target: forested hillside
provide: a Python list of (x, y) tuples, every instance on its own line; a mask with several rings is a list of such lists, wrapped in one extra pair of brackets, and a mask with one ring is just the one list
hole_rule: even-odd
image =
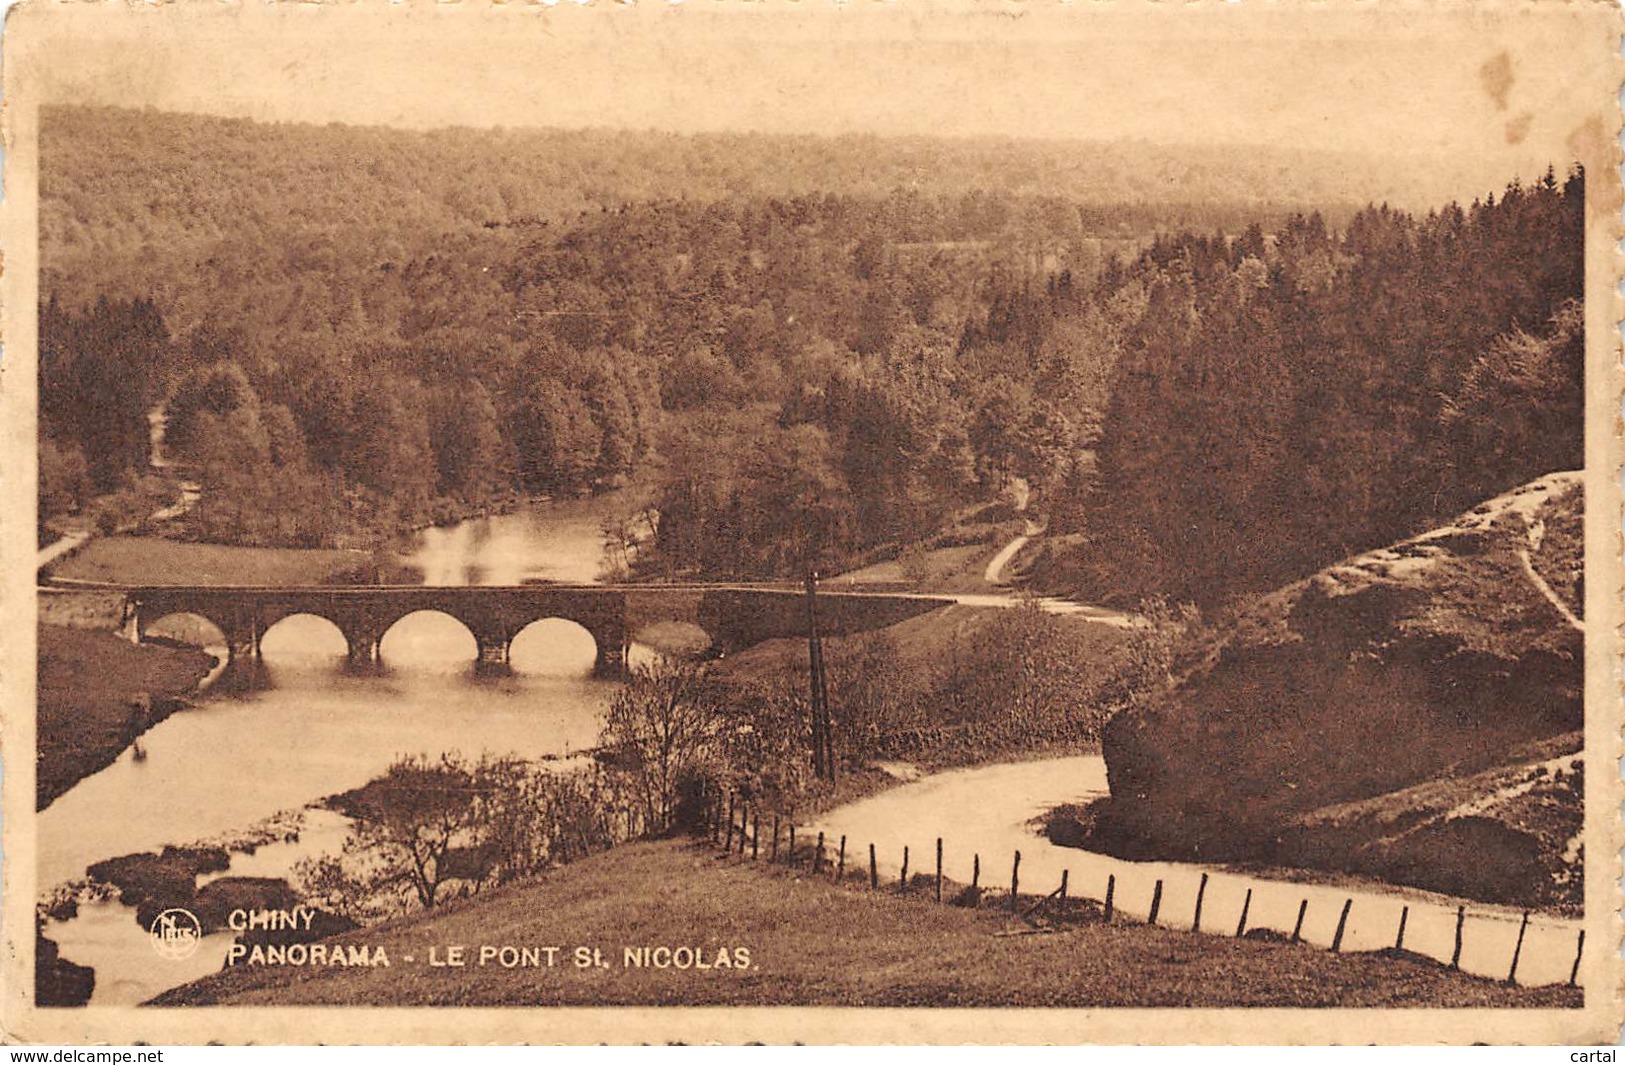
[(1270, 240), (1255, 232), (1226, 247), (1190, 235), (1158, 244), (1126, 273), (1105, 280), (1098, 299), (1143, 298), (1146, 312), (1126, 329), (1099, 443), (1099, 477), (1069, 519), (1090, 534), (1085, 567), (1097, 588), (1210, 602), (1237, 591), (1271, 588), (1352, 553), (1407, 536), (1539, 475), (1583, 466), (1583, 177), (1577, 172), (1561, 183), (1554, 175), (1465, 209), (1452, 204), (1421, 218), (1377, 207), (1362, 211), (1341, 235), (1296, 218)]
[(535, 131), (405, 131), (295, 126), (149, 112), (63, 108), (42, 116), (42, 498), (47, 517), (120, 485), (145, 461), (146, 409), (167, 402), (171, 450), (199, 468), (205, 496), (189, 521), (202, 537), (245, 544), (350, 545), (525, 494), (593, 491), (639, 475), (663, 519), (646, 563), (673, 574), (768, 576), (846, 564), (874, 546), (927, 536), (953, 508), (1024, 479), (1056, 531), (1082, 532), (1086, 548), (1053, 568), (1092, 594), (1157, 592), (1206, 600), (1295, 576), (1342, 552), (1396, 538), (1420, 521), (1578, 459), (1580, 177), (1548, 181), (1424, 216), (1341, 206), (1334, 193), (1382, 188), (1345, 159), (1081, 144)]
[[(787, 553), (835, 558), (866, 544), (926, 527), (964, 491), (984, 495), (999, 476), (1042, 473), (1006, 428), (1030, 421), (1045, 447), (1073, 444), (1070, 420), (1086, 426), (1099, 406), (1100, 352), (1029, 351), (1075, 381), (1035, 408), (1032, 365), (1006, 368), (1002, 316), (1010, 294), (1091, 276), (1114, 254), (1134, 254), (1159, 224), (1235, 228), (1269, 207), (1240, 173), (1138, 146), (529, 131), (423, 133), (335, 126), (272, 126), (210, 117), (61, 107), (42, 118), (42, 370), (45, 395), (44, 488), (48, 515), (115, 486), (144, 460), (145, 409), (169, 400), (172, 450), (202, 467), (208, 492), (193, 518), (201, 536), (239, 543), (324, 544), (370, 536), (521, 493), (583, 490), (615, 483), (656, 456), (667, 460), (665, 563), (762, 574), (788, 567)], [(788, 524), (744, 530), (720, 512), (760, 511)], [(763, 496), (793, 494), (793, 514)], [(1213, 207), (1160, 201), (1209, 198)]]

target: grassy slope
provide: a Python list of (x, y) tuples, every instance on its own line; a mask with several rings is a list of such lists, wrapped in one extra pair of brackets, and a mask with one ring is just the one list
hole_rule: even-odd
[[(880, 630), (895, 655), (895, 673), (908, 678), (931, 677), (951, 669), (956, 658), (969, 663), (973, 651), (987, 640), (989, 632), (1004, 611), (1017, 608), (952, 605)], [(806, 669), (806, 643), (801, 640), (769, 640), (724, 658), (720, 668), (730, 677), (765, 680), (777, 675), (803, 676)], [(1103, 669), (1115, 664), (1115, 656), (1129, 638), (1123, 629), (1102, 625), (1076, 615), (1054, 615), (1053, 622), (1071, 629), (1094, 645), (1090, 660), (1100, 662)], [(865, 636), (826, 637), (823, 642), (827, 659), (839, 656)]]
[(121, 584), (186, 585), (235, 584), (270, 585), (319, 584), (369, 561), (368, 553), (357, 551), (258, 548), (182, 542), (156, 537), (109, 537), (93, 540), (71, 558), (54, 567), (56, 576)]
[[(1003, 936), (1005, 917), (801, 876), (680, 842), (629, 845), (575, 864), (540, 880), (338, 939), (387, 949), (390, 968), (239, 967), (165, 994), (156, 1004), (532, 1005), (743, 1004), (1006, 1006), (1576, 1006), (1581, 993), (1563, 988), (1523, 989), (1443, 971), (1435, 964), (1373, 954), (1341, 955), (1274, 942), (1196, 935), (1123, 923), (1078, 925), (1064, 935)], [(579, 970), (567, 964), (548, 969), (430, 968), (427, 953), (461, 943), (476, 960), (480, 944), (602, 948), (611, 968)], [(747, 972), (622, 969), (622, 946), (749, 947), (754, 967)]]
[[(1098, 752), (1098, 738), (1091, 732), (1079, 731), (1074, 738), (1036, 740), (1019, 728), (1000, 728), (998, 719), (1009, 710), (1002, 693), (975, 683), (975, 675), (1001, 622), (1009, 622), (1012, 609), (953, 605), (881, 630), (892, 661), (882, 682), (902, 702), (925, 694), (924, 709), (884, 711), (898, 738), (892, 749), (855, 753), (861, 762), (876, 758), (909, 762), (928, 770), (967, 766), (994, 761), (1020, 761), (1066, 754)], [(1094, 687), (1105, 682), (1122, 662), (1130, 636), (1122, 629), (1060, 614), (1044, 619), (1064, 633), (1079, 665), (1073, 673), (1077, 700), (1087, 705)], [(787, 676), (799, 683), (806, 673), (806, 644), (797, 640), (772, 640), (727, 657), (719, 665), (719, 673), (729, 681), (766, 683)], [(895, 784), (897, 780), (849, 763), (835, 793), (813, 797), (809, 809), (852, 800)], [(865, 636), (825, 639), (832, 703), (842, 707), (849, 697), (850, 663)], [(964, 720), (939, 734), (910, 738), (912, 727), (934, 723), (938, 716), (954, 721), (949, 692), (959, 688), (960, 713), (978, 719), (973, 729)], [(837, 752), (850, 763), (855, 752)]]
[(112, 762), (140, 731), (130, 722), (130, 701), (142, 692), (154, 696), (153, 717), (164, 714), (163, 698), (189, 692), (213, 665), (209, 655), (157, 645), (133, 646), (114, 634), (52, 625), (39, 626), (37, 725), (37, 801), (41, 808), (80, 780)]
[(897, 559), (879, 562), (841, 574), (826, 581), (826, 587), (835, 590), (845, 590), (847, 585), (884, 584), (898, 584), (916, 591), (942, 593), (965, 592), (986, 592), (990, 590), (984, 578), (984, 571), (988, 561), (996, 554), (998, 547), (991, 544), (972, 544), (934, 549), (924, 553), (918, 563), (918, 571), (912, 571)]

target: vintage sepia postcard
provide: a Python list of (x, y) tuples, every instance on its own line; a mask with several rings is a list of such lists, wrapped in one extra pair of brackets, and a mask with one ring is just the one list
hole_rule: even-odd
[(4, 1039), (15, 1043), (774, 1042), (1613, 1043), (1620, 1029), (1620, 720), (1620, 9), (1592, 2), (1155, 3), (961, 0), (572, 3), (23, 3), (4, 22), (4, 544)]

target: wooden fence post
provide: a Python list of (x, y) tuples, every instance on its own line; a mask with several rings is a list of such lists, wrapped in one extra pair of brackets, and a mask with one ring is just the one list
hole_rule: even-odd
[(1516, 983), (1516, 974), (1521, 955), (1521, 951), (1530, 919), (1530, 911), (1524, 911), (1515, 948), (1506, 982), (1511, 985)]
[(936, 838), (935, 893), (935, 902), (940, 903), (942, 899), (943, 865), (943, 842), (941, 837)]
[(1408, 917), (1408, 905), (1403, 905), (1397, 933), (1394, 951), (1403, 951), (1404, 939)]
[(770, 853), (770, 862), (776, 863), (777, 861), (780, 826), (779, 816), (775, 814), (773, 819), (772, 830), (772, 837)]
[(837, 882), (844, 879), (844, 865), (847, 836), (843, 834), (840, 839), (839, 847), (837, 868), (835, 878)]
[(1205, 872), (1201, 874), (1195, 906), (1192, 931), (1199, 934), (1201, 926), (1201, 918), (1205, 893), (1209, 878), (1209, 874)]
[(824, 832), (820, 831), (817, 838), (813, 859), (812, 871), (815, 876), (821, 868), (824, 854), (824, 841), (825, 837)]
[(1301, 932), (1307, 909), (1308, 901), (1306, 898), (1301, 901), (1294, 928), (1291, 938), (1291, 942), (1296, 943), (1301, 941)]
[(1105, 897), (1104, 908), (1104, 918), (1107, 923), (1112, 920), (1114, 910), (1115, 874), (1109, 874)]
[(1455, 929), (1454, 949), (1449, 967), (1452, 970), (1458, 970), (1463, 946), (1463, 936), (1465, 916), (1465, 906), (1458, 906), (1457, 919)]
[(869, 865), (871, 889), (878, 889), (878, 882), (875, 843), (869, 843)]
[(1576, 986), (1578, 974), (1581, 962), (1585, 940), (1585, 931), (1582, 927), (1579, 932), (1576, 953), (1568, 983), (1570, 987)]
[(728, 800), (726, 824), (726, 832), (722, 848), (725, 853), (732, 850), (733, 819), (735, 810), (734, 796), (730, 794)]
[(752, 819), (751, 850), (751, 854), (753, 861), (758, 860), (759, 856), (759, 835), (760, 821), (759, 814), (755, 814)]
[(910, 857), (910, 852), (909, 848), (906, 844), (903, 849), (903, 854), (902, 865), (899, 884), (901, 890), (906, 891), (908, 886), (908, 873)]
[(1155, 884), (1150, 910), (1147, 921), (1148, 925), (1155, 925), (1159, 914), (1163, 890), (1163, 881), (1159, 878)]
[(1248, 888), (1245, 895), (1243, 907), (1240, 916), (1235, 934), (1236, 938), (1243, 938), (1245, 935), (1253, 889)]
[(1346, 926), (1347, 919), (1352, 905), (1352, 898), (1346, 900), (1342, 909), (1330, 950), (1334, 953), (1340, 952)]
[(1059, 892), (1059, 898), (1057, 911), (1058, 921), (1064, 921), (1068, 894), (1069, 869), (1063, 869)]
[(742, 805), (741, 810), (741, 818), (739, 830), (739, 837), (738, 852), (740, 857), (743, 857), (746, 843), (746, 834), (748, 825), (747, 810)]
[(972, 887), (973, 895), (979, 899), (980, 887), (979, 889), (980, 862), (979, 853), (973, 855), (973, 878)]
[(1018, 908), (1019, 884), (1019, 869), (1021, 858), (1021, 852), (1017, 849), (1014, 853), (1010, 902), (1010, 909), (1012, 913), (1016, 913)]
[(788, 849), (787, 864), (794, 868), (796, 862), (795, 843), (796, 826), (792, 823), (789, 827), (788, 840)]

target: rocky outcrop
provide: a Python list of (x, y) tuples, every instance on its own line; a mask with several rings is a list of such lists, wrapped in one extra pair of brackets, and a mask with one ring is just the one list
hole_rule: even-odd
[(36, 939), (34, 1002), (37, 1007), (80, 1007), (87, 1004), (94, 991), (95, 973), (93, 969), (60, 958), (58, 944), (37, 932)]
[[(1558, 860), (1560, 829), (1526, 830), (1516, 822), (1531, 813), (1529, 803), (1490, 801), (1515, 783), (1507, 776), (1577, 751), (1582, 720), (1583, 638), (1577, 567), (1582, 493), (1579, 473), (1554, 474), (1490, 501), (1441, 529), (1346, 561), (1254, 601), (1191, 640), (1176, 667), (1177, 682), (1167, 699), (1115, 716), (1102, 733), (1112, 798), (1095, 812), (1091, 844), (1130, 856), (1272, 861), (1362, 871), (1473, 895), (1476, 883), (1496, 881), (1497, 902), (1532, 896), (1551, 902), (1549, 885), (1575, 863)], [(1458, 876), (1443, 869), (1473, 856), (1523, 870), (1515, 875)], [(1558, 783), (1541, 792), (1578, 823), (1579, 788)], [(1425, 802), (1411, 788), (1453, 781)], [(1564, 762), (1561, 773), (1576, 777), (1577, 766)]]
[(227, 927), (230, 914), (235, 910), (256, 911), (269, 910), (288, 911), (300, 904), (300, 899), (285, 879), (258, 877), (228, 877), (209, 882), (199, 889), (191, 908), (206, 934)]
[(197, 895), (196, 880), (203, 873), (222, 871), (229, 867), (229, 857), (224, 849), (215, 847), (166, 847), (159, 853), (137, 853), (104, 860), (88, 867), (87, 874), (93, 880), (113, 885), (118, 889), (121, 904), (134, 908), (137, 923), (146, 929), (164, 909), (193, 906)]

